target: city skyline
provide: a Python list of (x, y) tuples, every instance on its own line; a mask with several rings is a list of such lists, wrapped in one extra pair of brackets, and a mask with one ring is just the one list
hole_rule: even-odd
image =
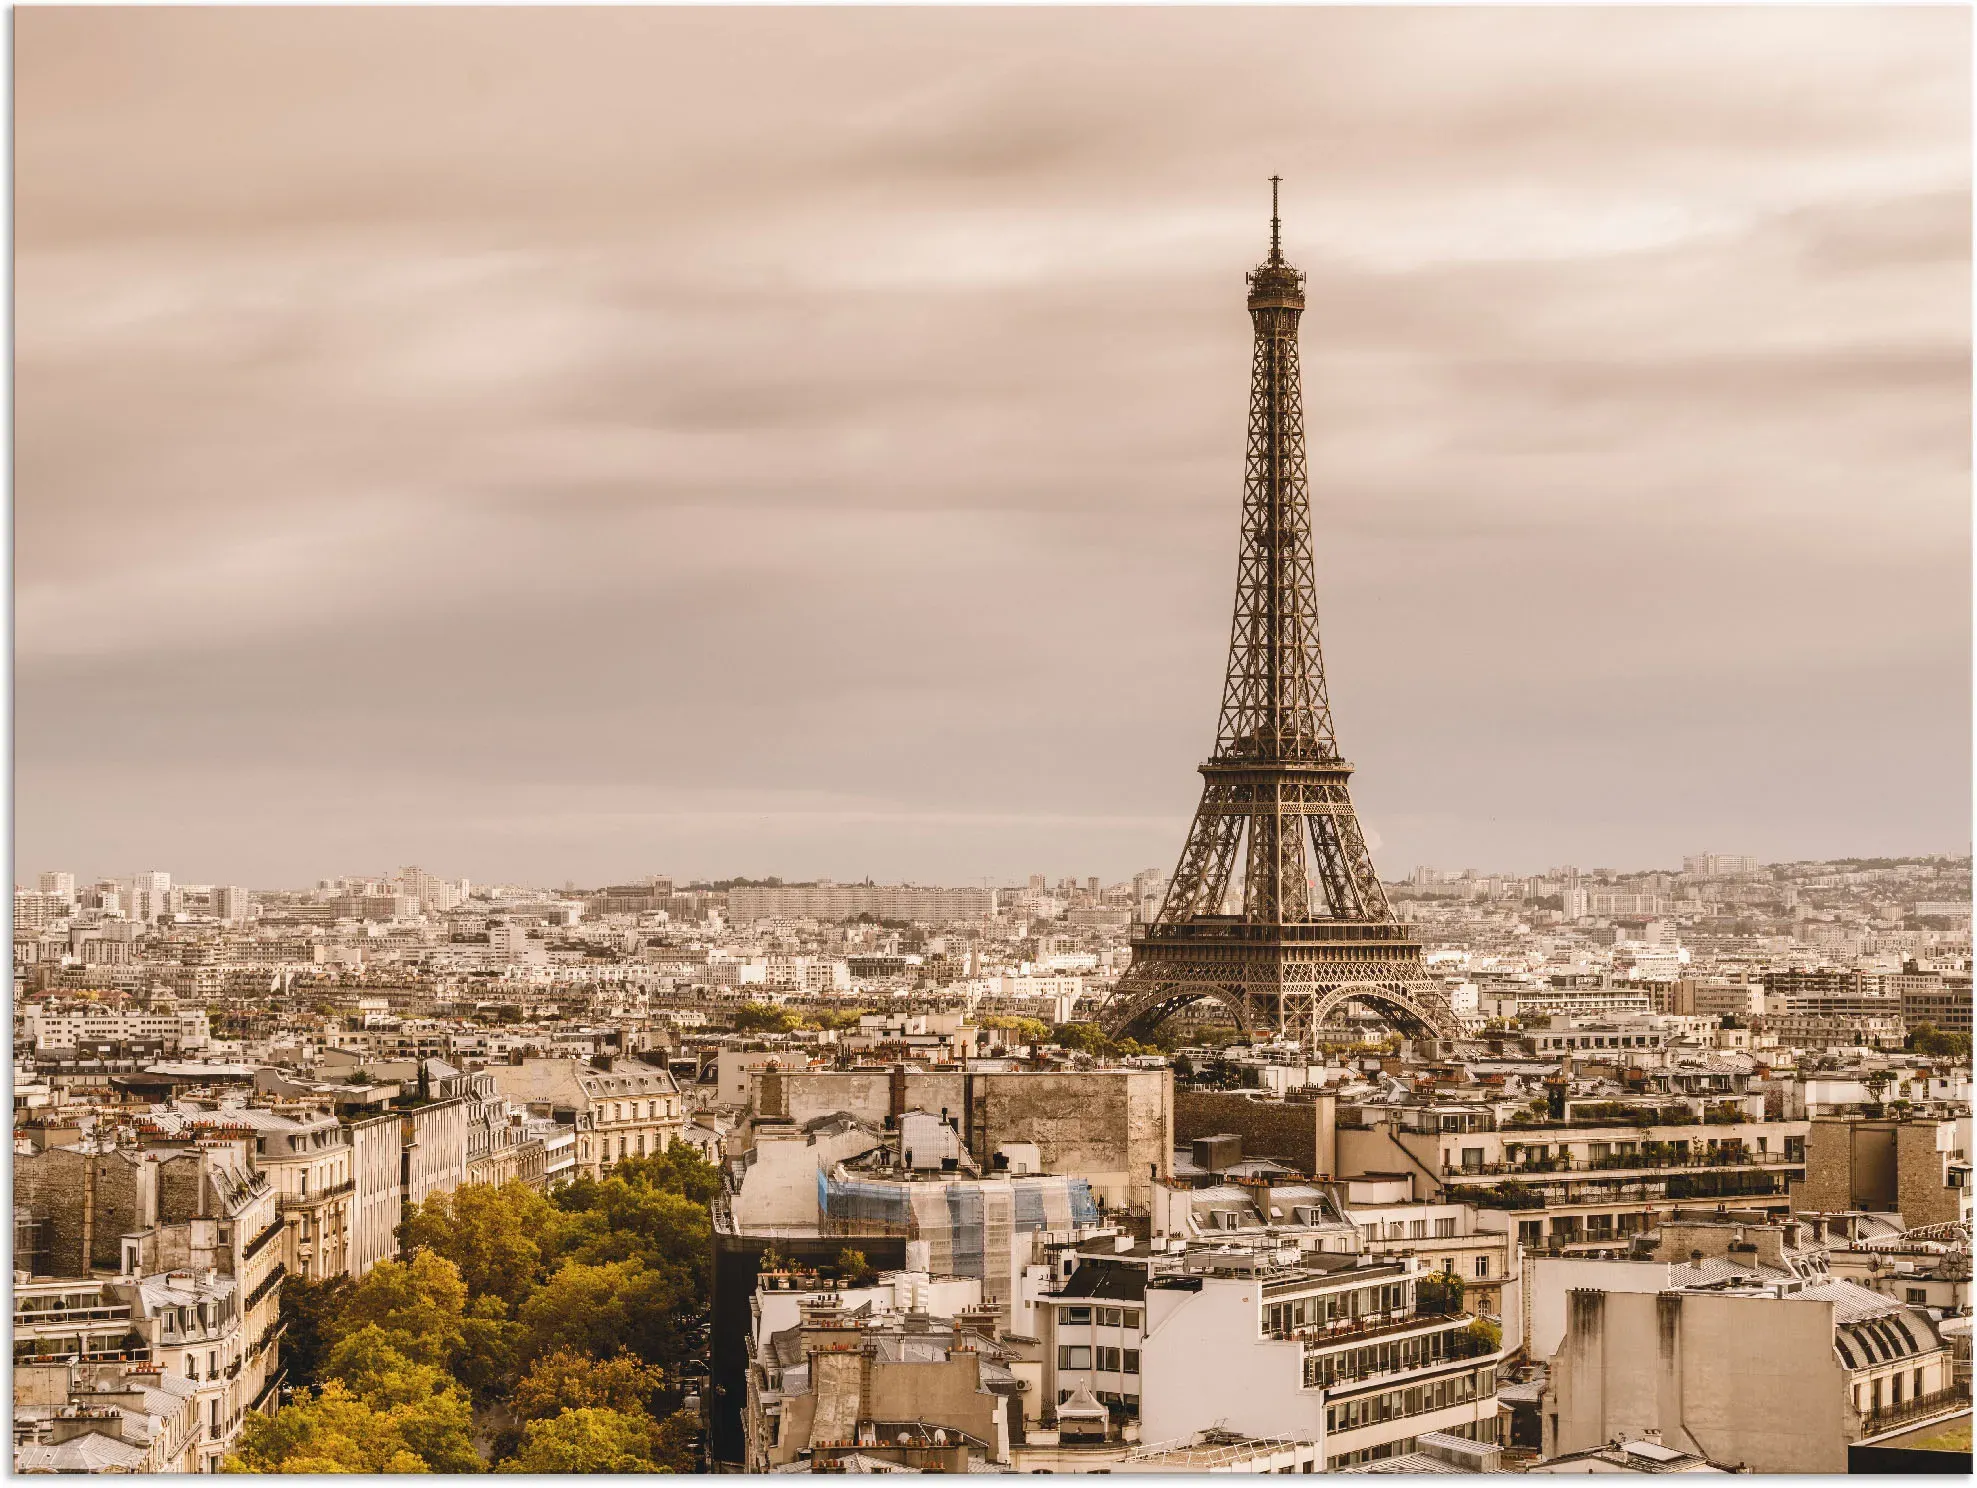
[[(1381, 877), (1427, 862), (1672, 861), (1708, 842), (1778, 861), (1969, 850), (1967, 14), (1806, 12), (839, 15), (453, 13), (23, 14), (18, 55), (17, 861), (180, 865), (192, 880), (312, 882), (312, 864), (425, 862), (492, 881), (605, 883), (688, 862), (704, 873), (968, 883), (1062, 861), (1116, 880), (1179, 849), (1216, 689), (1235, 557), (1247, 330), (1233, 297), (1262, 247), (1263, 177), (1284, 174), (1286, 246), (1312, 276), (1304, 346), (1318, 586), (1341, 741)], [(741, 88), (756, 122), (736, 135), (702, 127)], [(1261, 45), (1288, 60), (1260, 86), (1245, 61)]]

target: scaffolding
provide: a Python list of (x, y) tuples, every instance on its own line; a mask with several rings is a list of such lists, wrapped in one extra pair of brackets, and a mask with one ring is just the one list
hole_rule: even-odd
[(847, 1233), (899, 1234), (928, 1243), (931, 1274), (981, 1278), (985, 1299), (1007, 1302), (1014, 1294), (1014, 1240), (1017, 1235), (1046, 1230), (1063, 1231), (1096, 1224), (1099, 1216), (1087, 1179), (1052, 1176), (991, 1179), (897, 1180), (835, 1177), (819, 1169), (819, 1208), (827, 1228)]

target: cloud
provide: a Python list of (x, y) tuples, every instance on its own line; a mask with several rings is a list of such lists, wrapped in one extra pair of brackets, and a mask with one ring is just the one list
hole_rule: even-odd
[(1044, 866), (1114, 875), (1174, 857), (1212, 731), (1234, 566), (1249, 343), (1240, 276), (1263, 247), (1262, 177), (1285, 174), (1287, 245), (1310, 279), (1303, 347), (1321, 607), (1338, 720), (1389, 873), (1421, 858), (1509, 868), (1662, 858), (1704, 840), (1759, 853), (1961, 849), (1969, 805), (1969, 17), (1957, 10), (1556, 11), (31, 11), (17, 25), (17, 854), (95, 872), (166, 861), (189, 875), (290, 883), (402, 858), (487, 878), (606, 878), (663, 868), (966, 880)]

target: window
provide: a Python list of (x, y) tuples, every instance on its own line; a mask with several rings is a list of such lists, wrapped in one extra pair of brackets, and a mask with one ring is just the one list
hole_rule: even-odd
[(1128, 1308), (1123, 1311), (1123, 1326), (1128, 1328), (1137, 1329), (1141, 1327), (1142, 1313), (1140, 1309)]
[(184, 1357), (185, 1373), (187, 1380), (197, 1380), (197, 1366), (195, 1357), (189, 1353)]
[(1906, 1288), (1906, 1301), (1911, 1304), (1926, 1304), (1926, 1288)]
[(1103, 1372), (1117, 1373), (1120, 1371), (1121, 1351), (1117, 1348), (1102, 1346), (1096, 1349), (1096, 1367)]
[(1417, 1220), (1409, 1221), (1408, 1238), (1416, 1240), (1426, 1238), (1426, 1220)]
[(1065, 1309), (1065, 1321), (1067, 1325), (1090, 1325), (1093, 1318), (1093, 1309), (1089, 1306), (1072, 1306)]
[(1475, 1275), (1479, 1278), (1487, 1278), (1489, 1274), (1489, 1258), (1485, 1256), (1477, 1256), (1475, 1260)]
[(1099, 1325), (1116, 1327), (1121, 1325), (1121, 1310), (1117, 1308), (1101, 1307), (1097, 1309), (1097, 1321)]
[(1140, 1370), (1140, 1350), (1126, 1349), (1123, 1353), (1123, 1372), (1127, 1374), (1138, 1374)]
[(1480, 1170), (1483, 1165), (1484, 1152), (1482, 1148), (1468, 1147), (1461, 1150), (1461, 1164), (1463, 1169), (1469, 1171)]
[(1448, 1217), (1438, 1217), (1435, 1221), (1435, 1238), (1453, 1238), (1456, 1233), (1456, 1219), (1451, 1216)]
[(1059, 1350), (1058, 1367), (1063, 1370), (1089, 1370), (1092, 1366), (1092, 1349), (1085, 1346), (1060, 1345)]

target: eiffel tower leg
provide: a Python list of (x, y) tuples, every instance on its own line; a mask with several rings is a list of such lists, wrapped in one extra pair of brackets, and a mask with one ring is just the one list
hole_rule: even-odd
[(1228, 785), (1216, 782), (1205, 789), (1180, 860), (1156, 922), (1163, 924), (1180, 922), (1196, 915), (1220, 913), (1235, 863), (1240, 840), (1248, 819), (1246, 806), (1234, 799), (1234, 793)]

